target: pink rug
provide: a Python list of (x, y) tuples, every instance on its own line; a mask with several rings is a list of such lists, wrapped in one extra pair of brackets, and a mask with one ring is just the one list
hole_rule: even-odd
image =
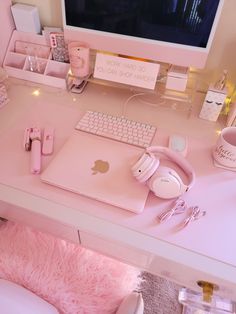
[(115, 312), (122, 299), (133, 290), (138, 288), (141, 279), (139, 270), (125, 264), (83, 248), (82, 247), (34, 230), (28, 227), (10, 222), (7, 222), (0, 226), (0, 278), (6, 279), (21, 285), (33, 292), (55, 306), (63, 314), (110, 314)]

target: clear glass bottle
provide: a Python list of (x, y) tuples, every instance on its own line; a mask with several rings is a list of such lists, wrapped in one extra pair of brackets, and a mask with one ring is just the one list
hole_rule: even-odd
[(228, 313), (235, 314), (236, 312), (236, 305), (234, 302), (224, 298), (218, 296), (213, 294), (209, 303), (203, 300), (203, 294), (190, 290), (186, 288), (181, 288), (179, 292), (179, 296), (178, 297), (179, 301), (183, 306), (183, 314), (230, 314)]
[(224, 70), (222, 75), (216, 83), (215, 82), (214, 88), (219, 90), (223, 90), (226, 86), (227, 78), (228, 71), (226, 70)]

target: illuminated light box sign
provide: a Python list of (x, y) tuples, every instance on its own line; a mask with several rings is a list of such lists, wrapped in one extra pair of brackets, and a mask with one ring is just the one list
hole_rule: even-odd
[(96, 53), (96, 59), (94, 73), (94, 77), (97, 78), (111, 81), (145, 88), (150, 89), (154, 89), (155, 87), (157, 76), (160, 68), (159, 64), (143, 61), (120, 57), (101, 53)]

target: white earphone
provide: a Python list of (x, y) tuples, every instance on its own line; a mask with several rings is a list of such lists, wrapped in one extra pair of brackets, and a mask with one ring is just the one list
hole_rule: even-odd
[[(166, 147), (157, 146), (153, 146), (146, 149), (146, 151), (141, 157), (134, 165), (131, 170), (132, 170), (133, 175), (138, 181), (142, 183), (146, 182), (151, 191), (157, 196), (164, 199), (168, 199), (175, 198), (181, 196), (185, 192), (189, 190), (193, 186), (195, 179), (195, 175), (194, 171), (192, 167), (185, 158), (177, 153)], [(187, 176), (189, 180), (189, 184), (185, 185), (180, 177), (176, 171), (168, 167), (164, 166), (160, 166), (160, 160), (153, 154), (160, 153), (174, 162), (182, 169)]]

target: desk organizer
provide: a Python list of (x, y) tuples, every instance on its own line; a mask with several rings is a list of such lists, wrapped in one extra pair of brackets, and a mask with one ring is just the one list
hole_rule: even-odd
[[(10, 42), (7, 49), (6, 55), (4, 59), (3, 66), (6, 70), (9, 76), (56, 87), (66, 89), (66, 82), (65, 80), (70, 67), (70, 63), (59, 62), (52, 60), (52, 54), (51, 49), (43, 35), (36, 34), (17, 31), (14, 30)], [(37, 66), (32, 65), (37, 61)]]

